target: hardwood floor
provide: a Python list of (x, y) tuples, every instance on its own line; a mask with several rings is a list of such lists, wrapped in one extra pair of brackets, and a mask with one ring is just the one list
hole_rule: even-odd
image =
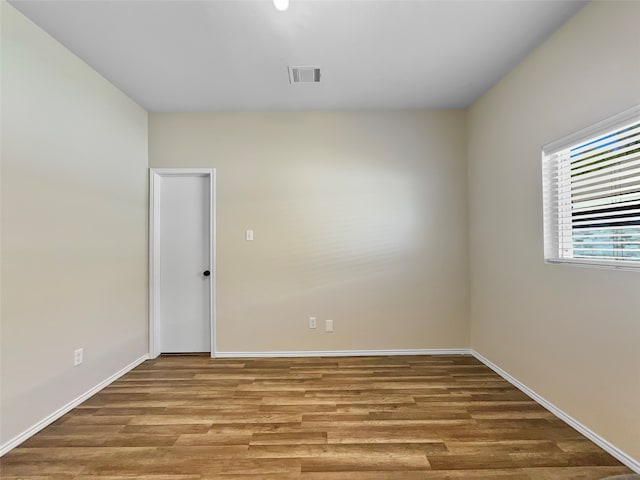
[(235, 480), (384, 480), (483, 479), (517, 480), (598, 479), (631, 471), (470, 356), (423, 356), (257, 359), (211, 359), (205, 356), (161, 356), (157, 360), (147, 361), (2, 458), (2, 479), (118, 479), (191, 480), (202, 479)]

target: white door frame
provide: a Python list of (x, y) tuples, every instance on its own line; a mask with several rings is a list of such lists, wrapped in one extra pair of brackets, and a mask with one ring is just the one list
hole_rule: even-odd
[(149, 358), (156, 358), (160, 353), (159, 331), (160, 319), (160, 231), (160, 199), (161, 177), (182, 176), (208, 177), (209, 181), (210, 221), (210, 235), (209, 256), (211, 260), (210, 271), (210, 301), (209, 305), (211, 357), (215, 357), (216, 345), (216, 301), (215, 292), (217, 263), (215, 255), (216, 251), (215, 245), (216, 239), (215, 191), (216, 187), (216, 170), (205, 168), (150, 168), (150, 174), (149, 231)]

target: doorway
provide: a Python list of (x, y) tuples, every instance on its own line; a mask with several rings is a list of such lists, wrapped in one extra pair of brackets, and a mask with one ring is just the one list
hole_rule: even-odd
[(215, 357), (215, 284), (216, 280), (215, 245), (215, 169), (150, 169), (150, 321), (149, 354), (152, 359), (163, 353), (208, 353)]

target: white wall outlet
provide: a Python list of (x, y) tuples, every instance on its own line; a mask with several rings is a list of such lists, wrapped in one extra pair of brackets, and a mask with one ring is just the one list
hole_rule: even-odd
[(246, 237), (246, 241), (253, 241), (254, 239), (254, 234), (253, 230), (248, 229), (247, 231), (246, 229), (246, 234), (245, 239)]
[(78, 366), (78, 365), (82, 364), (83, 360), (83, 348), (79, 348), (74, 351), (74, 366)]
[(325, 320), (325, 332), (333, 332), (333, 320)]
[(312, 329), (316, 329), (317, 327), (316, 317), (309, 317), (309, 328)]

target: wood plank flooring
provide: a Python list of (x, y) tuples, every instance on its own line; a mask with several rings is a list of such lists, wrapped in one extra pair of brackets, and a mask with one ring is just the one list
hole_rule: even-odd
[(470, 356), (430, 356), (250, 359), (211, 359), (205, 356), (163, 356), (147, 361), (0, 459), (3, 479), (82, 479), (107, 480), (142, 478), (156, 480), (386, 480), (477, 479), (519, 480), (598, 479), (631, 471)]

